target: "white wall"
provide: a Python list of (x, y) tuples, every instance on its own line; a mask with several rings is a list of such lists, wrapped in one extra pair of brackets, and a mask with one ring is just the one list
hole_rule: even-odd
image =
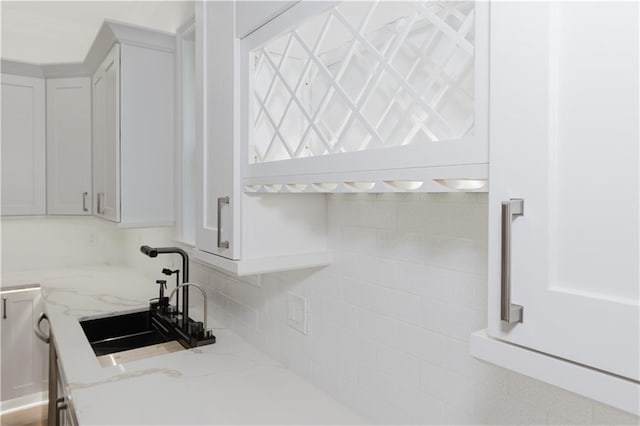
[[(336, 262), (327, 268), (265, 275), (260, 288), (196, 264), (192, 269), (193, 280), (207, 284), (211, 311), (237, 332), (296, 372), (376, 423), (487, 424), (639, 424), (638, 418), (546, 384), (473, 359), (469, 356), (468, 337), (471, 332), (483, 328), (486, 323), (486, 277), (487, 215), (486, 196), (481, 194), (331, 195), (328, 202), (328, 227), (336, 256)], [(311, 331), (304, 335), (286, 325), (288, 292), (308, 298)]]
[(0, 268), (4, 272), (104, 264), (118, 264), (123, 262), (122, 243), (122, 235), (113, 224), (91, 217), (70, 217), (41, 216), (37, 217), (3, 217), (1, 221), (1, 261)]
[(39, 216), (37, 217), (3, 217), (1, 221), (1, 258), (0, 269), (4, 272), (110, 264), (126, 264), (151, 277), (161, 278), (160, 270), (164, 267), (172, 267), (181, 265), (179, 256), (163, 256), (162, 258), (152, 259), (140, 253), (140, 245), (163, 246), (172, 245), (171, 240), (174, 234), (174, 228), (120, 229), (113, 223), (93, 217), (51, 216)]

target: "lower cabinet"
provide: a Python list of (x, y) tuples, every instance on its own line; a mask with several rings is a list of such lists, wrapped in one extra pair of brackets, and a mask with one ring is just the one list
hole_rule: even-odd
[[(639, 85), (638, 3), (545, 2), (541, 3), (496, 2), (491, 5), (491, 141), (489, 211), (489, 306), (487, 339), (472, 340), (472, 352), (479, 357), (519, 371), (636, 414), (640, 414), (640, 360), (639, 225)], [(551, 374), (554, 362), (564, 367)]]
[(41, 308), (41, 292), (38, 285), (28, 287), (12, 287), (4, 288), (0, 291), (1, 303), (0, 331), (1, 339), (1, 368), (2, 372), (1, 387), (2, 402), (3, 408), (8, 409), (39, 401), (46, 390), (47, 382), (47, 346), (34, 335), (33, 327)]
[[(50, 415), (55, 411), (55, 423), (49, 422), (50, 426), (52, 424), (56, 426), (77, 426), (78, 422), (74, 411), (67, 381), (58, 358), (57, 357), (57, 352), (54, 343), (50, 341), (50, 357), (54, 357), (50, 362), (50, 367), (53, 362), (56, 368), (54, 374), (56, 379), (57, 393), (55, 398), (49, 398), (49, 404), (54, 404), (54, 408), (50, 407), (49, 411)], [(50, 372), (50, 379), (54, 377)]]

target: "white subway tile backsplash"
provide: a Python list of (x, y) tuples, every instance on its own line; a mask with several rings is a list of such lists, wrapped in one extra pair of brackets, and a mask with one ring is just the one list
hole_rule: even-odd
[[(542, 383), (474, 359), (469, 354), (468, 340), (470, 333), (486, 326), (487, 194), (445, 194), (354, 194), (330, 195), (327, 199), (327, 225), (330, 247), (335, 251), (335, 261), (327, 267), (261, 276), (261, 288), (246, 284), (221, 273), (199, 271), (207, 281), (214, 309), (224, 317), (227, 324), (251, 342), (296, 372), (365, 416), (375, 424), (638, 424), (638, 418)], [(286, 326), (288, 291), (308, 299), (309, 334), (304, 335)]]
[(430, 331), (415, 325), (402, 323), (398, 323), (395, 336), (391, 341), (393, 347), (402, 350), (423, 360), (428, 361), (433, 364), (440, 365), (444, 364), (445, 348), (447, 337)]
[(445, 278), (447, 270), (425, 265), (421, 265), (407, 262), (396, 262), (394, 266), (395, 272), (395, 277), (390, 286), (398, 290), (439, 300), (446, 300), (447, 292), (446, 282)]
[(377, 234), (377, 245), (376, 254), (380, 257), (403, 261), (421, 263), (424, 258), (424, 242), (423, 235), (418, 232), (401, 232), (385, 230), (380, 230)]
[(422, 307), (422, 319), (421, 323), (424, 328), (461, 340), (468, 340), (471, 333), (483, 328), (486, 323), (485, 317), (481, 311), (465, 308), (453, 303), (444, 303), (423, 298)]
[(372, 310), (376, 310), (378, 306), (378, 286), (346, 277), (343, 277), (342, 282), (342, 292), (343, 300), (347, 303), (362, 308)]
[(400, 392), (395, 405), (397, 408), (395, 413), (402, 413), (404, 417), (405, 423), (412, 424), (440, 425), (445, 423), (444, 404), (437, 399), (420, 392)]
[(230, 316), (235, 319), (239, 321), (245, 325), (253, 329), (257, 328), (258, 319), (257, 316), (257, 312), (249, 307), (233, 299), (227, 298), (227, 311)]
[(411, 294), (404, 292), (393, 290), (382, 287), (377, 287), (378, 307), (378, 311), (383, 314), (392, 318), (418, 325), (421, 319), (421, 297), (417, 295)]
[(377, 230), (374, 228), (365, 228), (349, 226), (342, 227), (342, 244), (343, 250), (358, 253), (372, 255), (376, 255), (376, 246)]
[(386, 346), (384, 339), (381, 339), (378, 349), (378, 357), (376, 361), (376, 368), (391, 375), (394, 379), (396, 383), (395, 385), (399, 392), (416, 392), (420, 391), (420, 376), (416, 373), (420, 367), (420, 360), (416, 357), (408, 354), (404, 351)]
[(377, 258), (373, 256), (368, 256), (356, 255), (346, 252), (342, 252), (337, 256), (336, 265), (331, 267), (344, 276), (358, 280), (387, 287), (392, 287), (395, 277), (395, 263), (389, 260)]
[(361, 203), (358, 203), (357, 209), (358, 213), (358, 224), (360, 227), (386, 229), (396, 229), (397, 211), (397, 203), (392, 201), (374, 200), (375, 201), (367, 200)]

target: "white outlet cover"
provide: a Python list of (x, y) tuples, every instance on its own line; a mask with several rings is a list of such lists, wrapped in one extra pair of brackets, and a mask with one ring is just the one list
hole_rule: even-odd
[(306, 335), (308, 334), (308, 299), (293, 293), (287, 293), (287, 322), (288, 326)]

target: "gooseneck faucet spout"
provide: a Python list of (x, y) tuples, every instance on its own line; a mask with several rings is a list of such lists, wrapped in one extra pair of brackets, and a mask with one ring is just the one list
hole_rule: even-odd
[(183, 287), (184, 289), (183, 293), (186, 293), (189, 286), (196, 287), (202, 293), (204, 305), (204, 319), (203, 321), (204, 331), (205, 335), (208, 329), (207, 326), (207, 319), (208, 315), (207, 306), (208, 306), (207, 295), (203, 288), (199, 285), (195, 283), (183, 283), (175, 288), (169, 295), (169, 303), (173, 296), (179, 288)]
[[(152, 258), (156, 257), (160, 254), (179, 254), (182, 259), (182, 272), (183, 284), (189, 282), (189, 258), (187, 253), (183, 250), (177, 247), (151, 247), (146, 245), (140, 246), (140, 251), (144, 254)], [(189, 298), (188, 285), (183, 291), (182, 301), (183, 321), (184, 328), (188, 323)]]

